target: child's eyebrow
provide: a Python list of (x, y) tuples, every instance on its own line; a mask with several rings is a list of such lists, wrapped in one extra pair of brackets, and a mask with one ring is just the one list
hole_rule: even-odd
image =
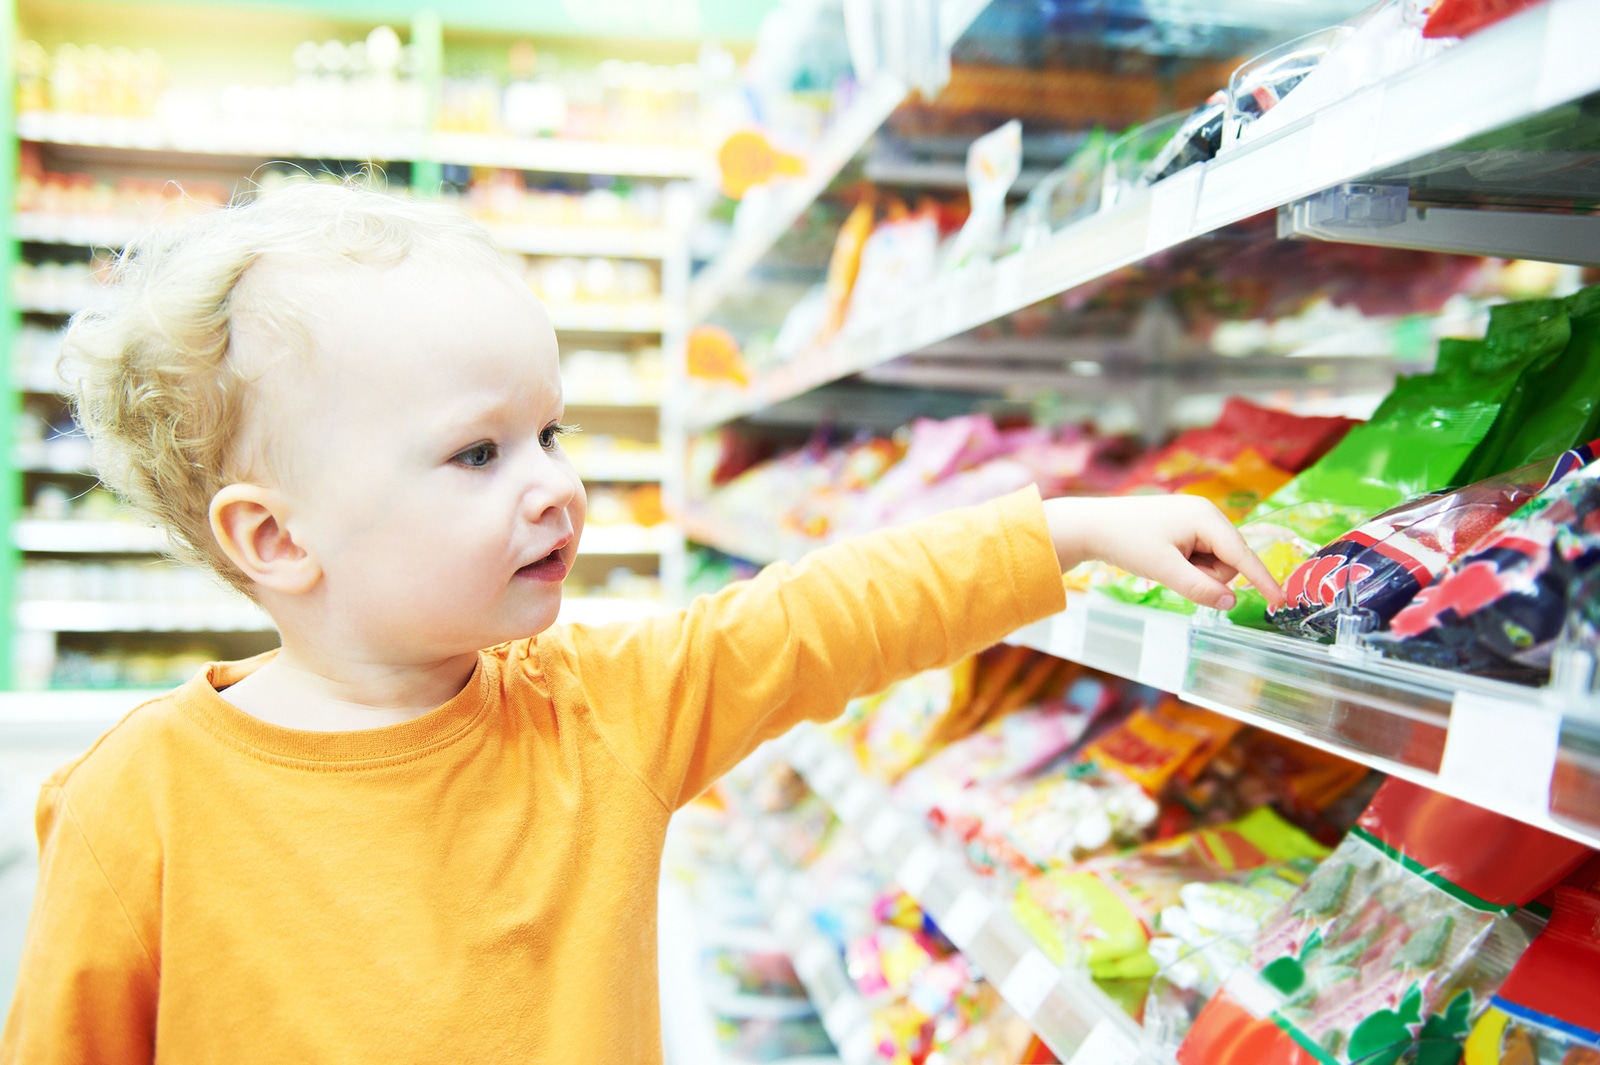
[[(449, 436), (474, 431), (482, 427), (498, 427), (521, 420), (528, 413), (528, 404), (513, 401), (510, 397), (502, 395), (479, 402), (464, 402), (441, 411), (433, 425), (441, 434)], [(548, 412), (546, 419), (559, 419), (565, 415), (564, 396), (558, 391), (551, 402), (537, 405)]]

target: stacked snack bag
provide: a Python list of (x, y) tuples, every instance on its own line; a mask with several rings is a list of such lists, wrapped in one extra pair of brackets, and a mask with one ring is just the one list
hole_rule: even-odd
[[(896, 778), (895, 799), (965, 851), (975, 871), (989, 875), (1040, 948), (1058, 962), (1085, 971), (1144, 1022), (1147, 1051), (1183, 1063), (1437, 1063), (1517, 1061), (1591, 1065), (1599, 1004), (1587, 989), (1600, 946), (1599, 867), (1586, 847), (1400, 780), (1377, 781), (1364, 767), (1075, 666), (1034, 689), (1031, 704), (987, 719), (967, 736), (950, 740), (951, 723), (964, 716), (976, 676), (1000, 677), (993, 655), (855, 705), (835, 730), (870, 770)], [(1046, 673), (1040, 662), (1026, 656), (1008, 665), (1010, 691), (1029, 687), (1016, 678)], [(911, 702), (921, 711), (880, 722), (879, 710)], [(1530, 1045), (1559, 1048), (1566, 1057), (1517, 1057)], [(1524, 956), (1553, 905), (1557, 919)], [(1569, 873), (1571, 878), (1541, 905), (1537, 899)], [(899, 752), (890, 774), (880, 756)]]
[(1379, 791), (1348, 837), (1254, 938), (1247, 966), (1234, 972), (1197, 1018), (1177, 1054), (1180, 1065), (1394, 1062), (1458, 1062), (1468, 1034), (1513, 969), (1548, 910), (1529, 904), (1594, 855), (1584, 846), (1406, 782), (1391, 778)]
[[(1495, 306), (1484, 340), (1442, 340), (1434, 372), (1403, 378), (1367, 423), (1354, 430), (1326, 456), (1262, 503), (1243, 523), (1242, 530), (1277, 578), (1285, 580), (1325, 545), (1405, 501), (1549, 459), (1592, 438), (1600, 428), (1600, 410), (1591, 378), (1600, 372), (1600, 292), (1590, 288), (1561, 300), (1534, 300)], [(1263, 625), (1266, 605), (1258, 593), (1243, 589), (1232, 617), (1238, 623)]]

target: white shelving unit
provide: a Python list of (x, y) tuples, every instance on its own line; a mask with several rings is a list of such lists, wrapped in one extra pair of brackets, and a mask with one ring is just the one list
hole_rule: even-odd
[[(831, 343), (757, 377), (746, 387), (701, 388), (688, 419), (691, 430), (707, 429), (913, 353), (1164, 250), (1257, 214), (1278, 209), (1329, 187), (1418, 158), (1600, 89), (1600, 67), (1579, 55), (1600, 40), (1600, 7), (1583, 0), (1551, 0), (1477, 34), (1456, 47), (1206, 163), (1196, 164), (1088, 218), (1069, 225), (1035, 247), (943, 276), (911, 298), (847, 328)], [(693, 314), (705, 316), (732, 291), (715, 263), (696, 280)], [(727, 253), (742, 274), (772, 245), (752, 239)], [(1570, 219), (1550, 228), (1559, 240), (1547, 253), (1558, 260), (1574, 239), (1568, 232), (1574, 221), (1585, 234), (1588, 220)], [(1536, 251), (1525, 236), (1503, 252), (1528, 255)]]
[(805, 899), (793, 876), (762, 839), (751, 817), (739, 816), (730, 830), (729, 842), (735, 847), (737, 864), (754, 882), (757, 898), (769, 916), (770, 925), (789, 958), (844, 1065), (869, 1065), (878, 1059), (872, 1039), (870, 1015), (864, 1000), (855, 990), (834, 945), (807, 919)]
[[(1547, 0), (1413, 66), (1146, 188), (1007, 257), (945, 275), (848, 326), (832, 342), (758, 375), (747, 387), (686, 385), (686, 432), (710, 430), (858, 374), (869, 382), (998, 391), (1051, 384), (1072, 397), (1097, 400), (1126, 394), (1135, 383), (1108, 373), (1071, 377), (1073, 360), (1109, 365), (1103, 342), (1092, 339), (965, 338), (976, 328), (1263, 213), (1277, 212), (1279, 237), (1592, 265), (1600, 263), (1594, 217), (1547, 211), (1410, 207), (1403, 222), (1380, 230), (1323, 230), (1310, 223), (1305, 203), (1321, 191), (1445, 155), (1462, 142), (1600, 92), (1600, 6), (1587, 0)], [(1013, 634), (1011, 641), (1171, 692), (1189, 702), (1600, 848), (1600, 700), (1588, 692), (1594, 661), (1565, 651), (1549, 687), (1533, 688), (1390, 661), (1362, 642), (1331, 646), (1233, 626), (1212, 611), (1186, 616), (1126, 605), (1103, 596), (1072, 594), (1065, 612)], [(787, 758), (882, 866), (985, 971), (1005, 997), (1063, 1061), (1146, 1065), (1139, 1028), (1083, 974), (1054, 966), (1011, 915), (1007, 900), (972, 873), (960, 852), (942, 843), (820, 730), (806, 726), (782, 741)], [(1187, 392), (1244, 390), (1255, 372), (1282, 388), (1377, 389), (1403, 367), (1373, 357), (1208, 359), (1206, 352), (1180, 351), (1168, 362), (1146, 359), (1144, 374), (1194, 372), (1181, 386)], [(745, 231), (694, 283), (691, 316), (735, 320), (743, 276), (762, 263), (806, 208), (798, 183), (772, 193), (782, 208), (768, 228)], [(678, 518), (689, 539), (757, 563), (796, 559), (816, 544), (687, 500)], [(840, 121), (810, 195), (816, 197), (860, 155), (872, 132)], [(866, 127), (870, 110), (850, 117)]]
[(696, 147), (503, 137), (484, 134), (442, 132), (430, 134), (401, 131), (326, 129), (261, 130), (227, 125), (168, 125), (158, 120), (54, 113), (26, 113), (16, 116), (16, 134), (20, 139), (58, 145), (132, 150), (213, 157), (343, 159), (396, 161), (442, 160), (461, 165), (581, 174), (614, 174), (641, 178), (686, 179), (706, 175), (709, 164), (705, 154)]
[[(728, 247), (695, 277), (689, 290), (688, 321), (701, 322), (715, 307), (744, 283), (747, 273), (759, 263), (858, 154), (905, 98), (909, 88), (887, 73), (868, 83), (842, 113), (835, 118), (831, 128), (806, 160), (802, 176), (774, 185), (768, 206), (737, 229)], [(938, 25), (942, 47), (948, 50), (987, 7), (989, 0), (941, 0), (938, 6)]]
[[(598, 257), (659, 260), (673, 254), (676, 244), (672, 233), (664, 229), (531, 225), (485, 224), (498, 246), (508, 251), (537, 256)], [(102, 248), (120, 248), (135, 239), (152, 223), (145, 220), (110, 216), (55, 215), (33, 212), (13, 216), (13, 238), (30, 243)]]

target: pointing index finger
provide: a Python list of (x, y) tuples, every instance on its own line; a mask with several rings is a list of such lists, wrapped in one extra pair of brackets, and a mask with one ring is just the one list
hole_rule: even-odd
[(1287, 602), (1283, 590), (1254, 551), (1249, 547), (1238, 530), (1222, 518), (1210, 544), (1211, 552), (1221, 561), (1239, 571), (1268, 601), (1276, 609), (1280, 608)]

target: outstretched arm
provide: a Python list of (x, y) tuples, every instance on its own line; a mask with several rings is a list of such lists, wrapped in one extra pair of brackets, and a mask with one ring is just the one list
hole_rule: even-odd
[(537, 639), (556, 701), (593, 724), (608, 748), (670, 809), (687, 802), (763, 741), (802, 721), (835, 717), (849, 700), (921, 671), (953, 663), (1064, 607), (1061, 571), (1087, 558), (1100, 557), (1218, 606), (1236, 569), (1256, 578), (1269, 597), (1280, 593), (1217, 508), (1192, 496), (1053, 500), (1041, 506), (1036, 489), (1026, 489), (998, 501), (853, 539), (814, 552), (797, 565), (773, 564), (754, 579), (697, 600), (686, 612), (632, 625), (557, 627)]

